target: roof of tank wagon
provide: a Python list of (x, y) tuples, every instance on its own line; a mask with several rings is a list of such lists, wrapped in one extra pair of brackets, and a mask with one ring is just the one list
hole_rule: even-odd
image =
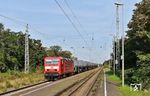
[(85, 66), (88, 65), (84, 62), (80, 60), (74, 60), (74, 65), (77, 66)]
[(72, 60), (74, 61), (74, 65), (77, 66), (86, 66), (89, 65), (87, 66), (94, 65), (95, 65), (95, 63), (87, 62), (89, 61), (79, 60)]

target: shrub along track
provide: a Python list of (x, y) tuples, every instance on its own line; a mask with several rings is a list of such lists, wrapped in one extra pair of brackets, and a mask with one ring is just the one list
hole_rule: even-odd
[(55, 96), (89, 96), (90, 93), (91, 95), (91, 91), (93, 95), (92, 87), (93, 88), (99, 76), (103, 69), (104, 68), (99, 68), (99, 69), (95, 71), (79, 81), (76, 82), (71, 85), (65, 89), (60, 91), (61, 92), (56, 93)]

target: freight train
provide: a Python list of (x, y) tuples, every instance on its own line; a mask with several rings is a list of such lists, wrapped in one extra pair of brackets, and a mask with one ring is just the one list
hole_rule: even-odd
[(75, 74), (83, 72), (97, 67), (97, 64), (88, 62), (89, 61), (78, 60), (74, 60), (66, 58), (60, 57), (45, 57), (44, 60), (44, 73), (45, 79), (50, 80), (54, 80), (58, 78), (61, 78)]

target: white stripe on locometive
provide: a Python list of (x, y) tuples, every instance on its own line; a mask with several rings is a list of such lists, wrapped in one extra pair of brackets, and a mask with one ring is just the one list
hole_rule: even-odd
[(107, 96), (107, 92), (106, 83), (106, 79), (105, 70), (104, 73), (104, 96)]
[(45, 66), (45, 69), (59, 69), (59, 66)]

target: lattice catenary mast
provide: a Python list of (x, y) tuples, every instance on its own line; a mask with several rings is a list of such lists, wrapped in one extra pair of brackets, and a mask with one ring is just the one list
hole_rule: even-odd
[(29, 71), (29, 42), (28, 35), (29, 37), (28, 32), (28, 23), (26, 26), (25, 39), (25, 73), (28, 73)]

